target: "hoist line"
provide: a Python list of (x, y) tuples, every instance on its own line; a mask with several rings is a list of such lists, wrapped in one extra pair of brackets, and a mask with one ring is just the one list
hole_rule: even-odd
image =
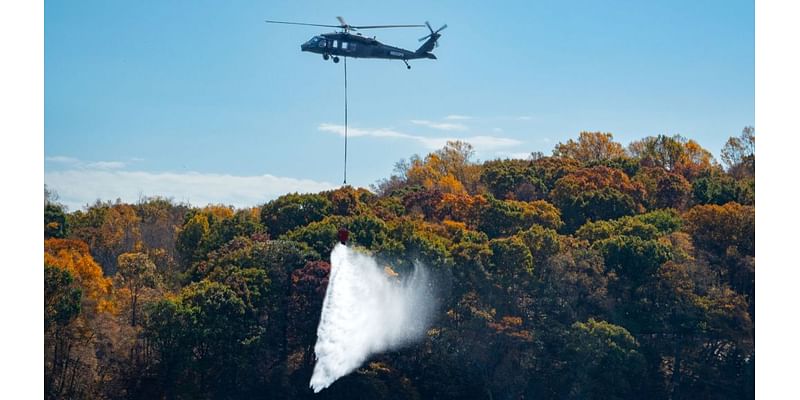
[(346, 185), (347, 183), (346, 179), (347, 177), (346, 170), (347, 172), (347, 150), (348, 128), (348, 119), (347, 84), (347, 57), (345, 56), (343, 61), (344, 63), (344, 134), (345, 138), (344, 143), (344, 175), (343, 184)]

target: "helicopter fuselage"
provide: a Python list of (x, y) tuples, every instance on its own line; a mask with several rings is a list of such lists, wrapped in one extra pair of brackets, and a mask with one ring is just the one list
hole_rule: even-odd
[(423, 45), (418, 51), (412, 51), (384, 44), (373, 38), (365, 37), (359, 34), (352, 34), (345, 32), (337, 32), (314, 36), (300, 47), (302, 51), (322, 54), (325, 59), (331, 56), (335, 57), (370, 58), (398, 60), (406, 60), (427, 58), (436, 60), (436, 56), (427, 50), (429, 46)]

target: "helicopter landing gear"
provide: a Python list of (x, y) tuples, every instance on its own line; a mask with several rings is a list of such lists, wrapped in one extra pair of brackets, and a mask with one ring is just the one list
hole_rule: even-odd
[(339, 61), (339, 57), (338, 56), (334, 56), (333, 58), (333, 62), (336, 63), (340, 62)]
[(407, 69), (411, 69), (411, 67), (408, 63), (407, 60), (403, 59), (403, 61), (407, 67)]
[(324, 60), (327, 60), (331, 57), (327, 54), (323, 54), (322, 56)]

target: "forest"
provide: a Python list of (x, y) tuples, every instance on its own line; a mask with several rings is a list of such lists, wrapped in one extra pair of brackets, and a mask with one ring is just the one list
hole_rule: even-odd
[[(367, 188), (344, 187), (320, 193), (288, 194), (247, 209), (224, 205), (192, 206), (161, 197), (144, 197), (134, 204), (99, 200), (78, 210), (67, 210), (45, 186), (44, 219), (44, 386), (48, 399), (377, 399), (735, 399), (754, 398), (755, 349), (755, 130), (748, 126), (724, 143), (719, 160), (693, 140), (677, 135), (651, 136), (622, 145), (610, 133), (587, 132), (555, 146), (551, 155), (533, 153), (526, 159), (476, 160), (472, 145), (457, 140), (436, 151), (397, 162), (394, 174)], [(316, 395), (309, 388), (318, 323), (330, 271), (329, 256), (341, 226), (350, 230), (350, 246), (374, 256), (402, 276), (419, 261), (433, 272), (438, 300), (435, 320), (420, 343), (372, 357), (360, 368)]]

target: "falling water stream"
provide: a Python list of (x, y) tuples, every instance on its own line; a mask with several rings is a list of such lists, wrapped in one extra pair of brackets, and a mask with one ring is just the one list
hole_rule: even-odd
[(424, 336), (434, 310), (434, 303), (429, 275), (423, 265), (416, 263), (413, 271), (404, 276), (397, 276), (389, 269), (379, 266), (374, 258), (338, 243), (331, 253), (331, 270), (329, 282), (322, 309), (315, 348), (316, 362), (309, 385), (316, 393), (326, 388), (338, 379), (359, 367), (371, 355), (398, 348), (418, 340)]

